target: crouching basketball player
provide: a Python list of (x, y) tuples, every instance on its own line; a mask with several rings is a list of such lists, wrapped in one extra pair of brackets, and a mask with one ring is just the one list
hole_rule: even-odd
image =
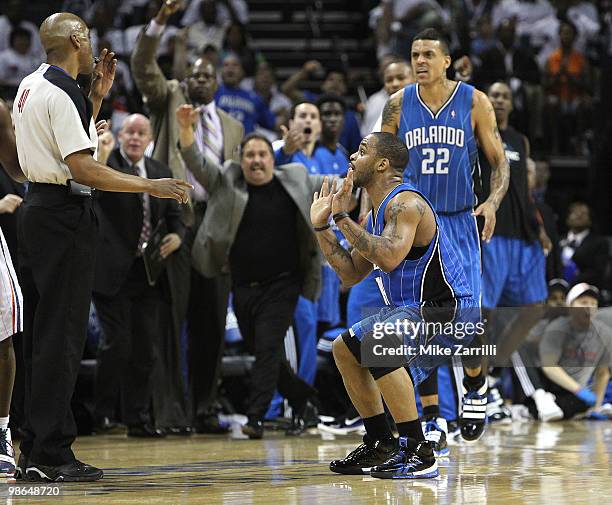
[[(432, 443), (425, 440), (417, 412), (414, 389), (444, 359), (422, 352), (423, 348), (443, 349), (470, 342), (468, 335), (459, 340), (453, 331), (433, 335), (423, 331), (400, 335), (401, 348), (410, 347), (402, 364), (376, 361), (377, 331), (381, 328), (400, 328), (404, 322), (435, 321), (454, 324), (459, 321), (476, 320), (478, 311), (461, 264), (438, 224), (438, 218), (426, 198), (412, 186), (402, 182), (404, 168), (408, 160), (408, 149), (395, 135), (388, 133), (372, 133), (362, 140), (358, 152), (353, 154), (346, 179), (337, 194), (325, 181), (319, 193), (315, 193), (311, 211), (311, 218), (321, 250), (347, 287), (358, 283), (374, 269), (378, 286), (386, 305), (378, 314), (362, 320), (337, 338), (333, 345), (334, 356), (350, 398), (364, 421), (366, 432), (364, 443), (342, 460), (331, 461), (330, 470), (345, 474), (368, 474), (382, 478), (408, 479), (434, 477), (439, 474)], [(374, 207), (365, 230), (347, 216), (353, 184), (366, 189), (372, 200)], [(341, 247), (328, 222), (330, 214), (352, 247), (351, 253)], [(385, 415), (381, 394), (396, 424), (399, 435), (399, 445), (393, 436)]]

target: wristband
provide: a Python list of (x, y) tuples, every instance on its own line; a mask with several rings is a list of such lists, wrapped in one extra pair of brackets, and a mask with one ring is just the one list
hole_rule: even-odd
[(315, 232), (319, 232), (324, 231), (330, 228), (330, 224), (327, 224), (327, 225), (320, 227), (315, 227), (313, 228)]
[(349, 213), (344, 211), (343, 212), (339, 212), (333, 215), (332, 218), (335, 223), (337, 223), (342, 219), (349, 217)]

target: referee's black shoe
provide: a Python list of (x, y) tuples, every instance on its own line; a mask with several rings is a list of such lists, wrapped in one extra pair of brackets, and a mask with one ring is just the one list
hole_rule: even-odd
[(37, 464), (30, 461), (26, 470), (26, 476), (27, 480), (34, 481), (69, 482), (89, 482), (99, 480), (103, 478), (103, 471), (97, 468), (76, 460), (60, 466), (52, 466)]
[(330, 469), (332, 472), (349, 475), (368, 475), (371, 468), (380, 465), (389, 459), (397, 450), (397, 441), (393, 436), (380, 440), (376, 440), (366, 434), (363, 438), (363, 443), (341, 460), (335, 460), (330, 463)]

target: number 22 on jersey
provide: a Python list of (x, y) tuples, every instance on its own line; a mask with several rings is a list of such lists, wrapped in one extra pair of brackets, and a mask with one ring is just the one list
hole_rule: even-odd
[(423, 158), (421, 164), (421, 174), (448, 174), (448, 164), (450, 157), (449, 149), (444, 147), (440, 147), (436, 149), (430, 148), (422, 148), (422, 154)]

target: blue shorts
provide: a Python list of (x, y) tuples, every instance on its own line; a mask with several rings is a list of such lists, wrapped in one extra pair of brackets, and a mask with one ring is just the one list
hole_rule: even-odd
[(441, 228), (455, 247), (455, 251), (460, 257), (462, 266), (472, 291), (472, 295), (473, 299), (480, 303), (482, 286), (482, 276), (480, 240), (476, 220), (472, 214), (472, 210), (466, 211), (448, 215), (438, 215), (439, 223)]
[[(480, 308), (472, 297), (458, 299), (457, 304), (450, 307), (434, 309), (437, 320), (442, 313), (445, 317), (443, 326), (425, 331), (422, 327), (406, 326), (404, 322), (423, 323), (423, 307), (416, 305), (397, 307), (384, 307), (377, 313), (349, 327), (350, 343), (344, 338), (347, 345), (361, 364), (371, 369), (380, 368), (390, 369), (408, 365), (415, 386), (420, 384), (436, 366), (449, 362), (458, 346), (468, 346), (473, 339), (480, 323)], [(377, 346), (403, 347), (403, 354), (380, 357), (375, 348)], [(386, 324), (402, 328), (399, 333), (383, 331)], [(444, 348), (451, 349), (450, 354), (441, 353)], [(430, 347), (429, 351), (423, 351), (423, 347)], [(444, 328), (444, 332), (437, 329)]]
[(498, 306), (513, 307), (543, 302), (547, 297), (546, 272), (546, 259), (541, 245), (537, 242), (530, 243), (520, 239), (498, 236), (494, 236), (488, 244), (484, 243), (482, 247), (483, 257), (483, 295), (482, 306), (489, 308), (494, 308)]

